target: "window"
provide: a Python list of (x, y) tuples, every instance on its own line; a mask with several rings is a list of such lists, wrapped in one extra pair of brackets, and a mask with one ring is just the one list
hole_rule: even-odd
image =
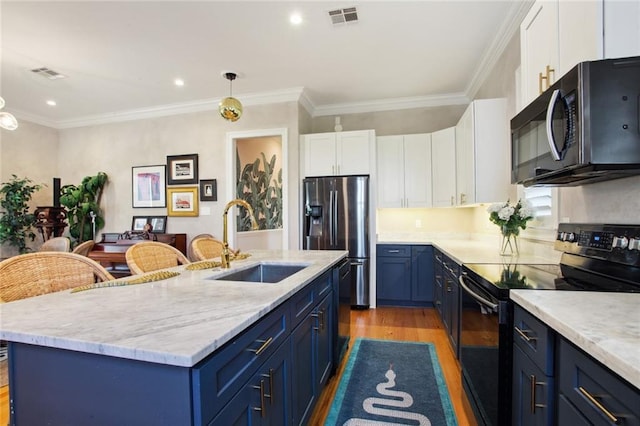
[(530, 187), (526, 188), (518, 185), (518, 190), (519, 198), (526, 200), (530, 203), (534, 210), (534, 219), (529, 223), (528, 227), (532, 230), (531, 234), (541, 237), (545, 237), (548, 232), (550, 238), (555, 239), (555, 234), (558, 224), (558, 192), (557, 188), (549, 187)]

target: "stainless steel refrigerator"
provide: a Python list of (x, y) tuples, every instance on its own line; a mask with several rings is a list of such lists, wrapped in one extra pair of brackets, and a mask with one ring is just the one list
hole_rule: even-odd
[(303, 249), (308, 250), (347, 250), (351, 269), (352, 282), (351, 287), (351, 307), (365, 309), (369, 307), (370, 236), (369, 217), (369, 176), (337, 176), (331, 177), (307, 178), (303, 180), (304, 203), (303, 234)]

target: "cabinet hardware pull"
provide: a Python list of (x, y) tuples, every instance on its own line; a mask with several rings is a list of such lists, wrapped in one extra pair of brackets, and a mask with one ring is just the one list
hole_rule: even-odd
[(321, 330), (324, 330), (325, 328), (324, 314), (325, 314), (324, 310), (320, 310), (322, 311), (319, 311), (319, 316), (320, 326)]
[(265, 341), (258, 340), (258, 342), (262, 342), (262, 345), (257, 350), (255, 349), (248, 349), (249, 351), (254, 352), (256, 356), (260, 355), (271, 343), (273, 341), (273, 337), (270, 337)]
[(273, 377), (273, 373), (274, 371), (271, 367), (269, 370), (269, 374), (261, 374), (261, 377), (268, 378), (269, 380), (269, 391), (270, 393), (264, 395), (265, 397), (270, 399), (270, 403), (272, 406), (274, 402), (274, 398)]
[(450, 203), (452, 206), (455, 205), (455, 196), (451, 196), (450, 201)]
[[(543, 80), (547, 80), (548, 77), (543, 75), (541, 71), (539, 74), (539, 94), (542, 94), (545, 89), (543, 89)], [(547, 83), (547, 88), (548, 86), (548, 81)]]
[(466, 202), (466, 194), (462, 193), (460, 193), (460, 204), (465, 204)]
[(534, 375), (530, 375), (530, 383), (531, 399), (530, 404), (531, 414), (535, 414), (535, 409), (538, 408), (543, 408), (546, 406), (543, 404), (536, 404), (536, 386), (546, 385), (546, 383), (544, 382), (537, 382), (536, 376)]
[(538, 338), (529, 336), (530, 335), (526, 334), (532, 330), (521, 330), (519, 327), (515, 326), (514, 326), (515, 331), (527, 342), (529, 342), (537, 340), (537, 339)]
[(550, 65), (546, 65), (546, 80), (547, 90), (551, 85), (551, 74), (554, 73), (555, 73), (555, 69), (551, 68), (551, 66)]
[(259, 386), (253, 386), (254, 389), (259, 389), (260, 391), (260, 407), (254, 407), (252, 408), (256, 411), (260, 411), (261, 413), (261, 417), (264, 418), (266, 414), (264, 396), (265, 398), (264, 389), (264, 380), (261, 380)]
[(592, 395), (585, 389), (581, 386), (577, 387), (581, 393), (597, 408), (606, 416), (608, 417), (611, 422), (615, 424), (619, 424), (619, 420), (607, 409)]
[(398, 253), (401, 251), (399, 250), (387, 250), (388, 253)]

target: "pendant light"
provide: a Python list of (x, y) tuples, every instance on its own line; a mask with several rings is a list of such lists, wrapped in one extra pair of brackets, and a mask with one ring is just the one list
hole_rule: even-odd
[[(11, 114), (7, 112), (0, 112), (0, 128), (1, 128), (13, 131), (18, 128), (18, 123), (15, 117)], [(0, 97), (0, 109), (4, 108), (5, 104), (4, 98)]]
[(237, 76), (236, 73), (231, 72), (223, 73), (223, 77), (230, 81), (230, 95), (222, 100), (219, 105), (219, 111), (222, 117), (227, 120), (233, 122), (237, 121), (241, 117), (243, 110), (242, 105), (238, 99), (232, 97), (232, 81), (236, 79)]

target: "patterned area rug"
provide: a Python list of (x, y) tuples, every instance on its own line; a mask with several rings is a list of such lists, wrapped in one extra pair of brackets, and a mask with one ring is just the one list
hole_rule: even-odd
[(458, 425), (433, 344), (365, 339), (359, 338), (355, 342), (326, 421), (325, 426), (392, 425), (453, 426)]

